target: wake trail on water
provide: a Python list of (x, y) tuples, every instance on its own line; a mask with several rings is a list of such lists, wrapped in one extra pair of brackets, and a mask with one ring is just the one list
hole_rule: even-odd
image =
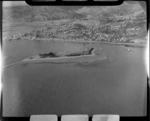
[(11, 64), (5, 66), (2, 68), (7, 68), (17, 64), (21, 64), (21, 61), (16, 61), (18, 62), (15, 62)]

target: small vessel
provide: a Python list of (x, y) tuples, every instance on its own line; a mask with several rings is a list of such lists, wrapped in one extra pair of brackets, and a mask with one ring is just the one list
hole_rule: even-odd
[(130, 47), (129, 49), (128, 47), (128, 51), (131, 51)]

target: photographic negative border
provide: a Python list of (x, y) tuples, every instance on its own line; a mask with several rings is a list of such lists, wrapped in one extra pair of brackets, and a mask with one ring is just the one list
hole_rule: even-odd
[[(150, 97), (149, 99), (150, 93), (150, 81), (148, 75), (147, 78), (147, 115), (142, 117), (138, 116), (140, 117), (130, 117), (120, 116), (120, 121), (131, 121), (129, 120), (134, 121), (134, 120), (137, 121), (149, 121), (150, 119), (150, 107), (149, 102), (150, 104)], [(113, 2), (106, 2), (103, 4), (101, 3), (103, 2), (89, 0), (87, 1), (73, 1), (75, 2), (68, 1), (70, 2), (66, 1), (60, 2), (62, 0), (58, 0), (54, 3), (56, 4), (49, 4), (52, 5), (79, 5), (79, 4), (83, 6), (83, 5), (86, 6), (90, 6), (95, 5), (99, 6), (99, 4), (103, 5), (103, 6), (106, 5), (116, 5), (116, 3), (114, 4), (111, 3)], [(2, 111), (3, 112), (2, 106), (3, 102), (3, 90), (1, 90), (1, 94), (0, 96), (1, 96), (0, 100), (1, 98), (0, 104), (1, 102), (0, 109), (0, 121), (2, 120), (3, 121), (29, 121), (30, 119), (30, 117), (3, 117)], [(149, 8), (150, 10), (149, 6), (150, 8), (149, 0), (124, 0), (127, 1), (145, 1), (146, 3), (147, 20), (147, 30), (149, 30), (150, 21), (149, 20)], [(1, 0), (0, 2), (0, 15), (1, 21), (0, 25), (1, 29), (2, 30), (2, 2)], [(42, 5), (42, 3), (48, 5), (47, 2), (39, 2), (37, 3), (36, 1), (36, 4), (33, 5), (37, 5)], [(34, 4), (31, 2), (30, 1), (32, 0), (25, 0), (31, 5), (32, 5)], [(1, 31), (0, 30), (1, 43), (2, 44), (2, 31)], [(61, 117), (59, 115), (58, 117), (58, 121), (61, 121)], [(89, 117), (89, 121), (92, 121), (92, 117)], [(13, 0), (15, 1), (21, 1), (23, 0)], [(12, 0), (8, 0), (9, 1), (14, 1)], [(1, 51), (2, 49), (2, 45), (1, 46)], [(7, 0), (3, 0), (3, 1), (7, 1)], [(120, 1), (123, 2), (123, 0)], [(52, 2), (53, 1), (49, 2), (52, 3)], [(94, 2), (96, 3), (91, 3)], [(61, 3), (58, 3), (59, 2)]]
[(42, 1), (30, 0), (24, 0), (30, 5), (34, 5), (38, 6), (45, 5), (51, 5), (49, 6), (55, 5), (60, 6), (58, 5), (63, 5), (67, 6), (70, 5), (68, 6), (76, 5), (80, 5), (78, 6), (83, 5), (81, 6), (85, 5), (83, 6), (99, 5), (103, 6), (114, 5), (118, 5), (122, 4), (124, 0), (119, 0), (113, 1), (109, 0), (111, 1), (101, 1), (87, 0), (81, 1), (75, 0), (77, 1), (70, 1), (72, 0), (68, 1), (70, 0), (66, 1), (61, 0), (49, 1), (44, 1), (40, 0)]

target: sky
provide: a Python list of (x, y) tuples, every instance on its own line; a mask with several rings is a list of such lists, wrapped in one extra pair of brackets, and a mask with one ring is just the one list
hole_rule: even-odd
[(24, 5), (28, 4), (24, 1), (3, 1), (3, 7), (14, 6), (19, 6), (17, 5), (21, 6), (19, 5)]

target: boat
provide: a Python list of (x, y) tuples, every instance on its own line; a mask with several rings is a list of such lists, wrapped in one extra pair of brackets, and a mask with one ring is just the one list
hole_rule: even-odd
[(103, 56), (103, 57), (98, 56), (94, 53), (95, 49), (93, 48), (89, 49), (91, 50), (80, 52), (72, 53), (68, 54), (62, 53), (57, 53), (51, 52), (37, 55), (26, 58), (21, 61), (23, 62), (38, 63), (76, 63), (80, 62), (78, 63), (85, 62), (92, 62), (94, 60), (103, 60), (107, 58)]

